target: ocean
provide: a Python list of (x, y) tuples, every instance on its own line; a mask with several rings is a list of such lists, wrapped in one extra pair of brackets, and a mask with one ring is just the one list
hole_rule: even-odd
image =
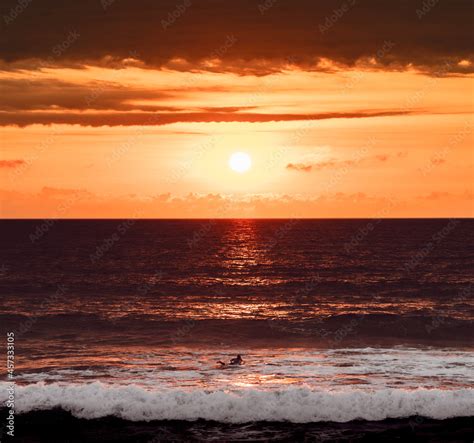
[[(0, 402), (8, 401), (8, 387), (14, 380), (15, 426), (16, 441), (392, 441), (401, 436), (426, 441), (472, 441), (474, 433), (470, 420), (474, 414), (474, 362), (473, 343), (474, 303), (472, 295), (474, 260), (474, 219), (367, 220), (249, 220), (128, 220), (1, 220), (0, 298), (1, 346), (6, 350), (8, 333), (14, 332), (14, 378), (1, 381)], [(220, 365), (239, 354), (243, 356), (243, 366)]]

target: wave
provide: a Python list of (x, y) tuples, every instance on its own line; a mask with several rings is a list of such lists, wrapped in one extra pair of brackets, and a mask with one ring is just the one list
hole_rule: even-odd
[(58, 336), (58, 330), (65, 334), (100, 333), (100, 341), (104, 342), (125, 341), (129, 335), (132, 341), (145, 336), (147, 341), (163, 344), (181, 342), (202, 342), (206, 343), (231, 341), (277, 340), (281, 341), (298, 339), (335, 345), (356, 340), (368, 343), (372, 340), (395, 339), (399, 341), (412, 340), (435, 342), (444, 342), (453, 341), (458, 344), (470, 342), (471, 332), (474, 325), (474, 321), (446, 316), (423, 315), (373, 314), (345, 314), (300, 320), (290, 319), (214, 319), (206, 318), (174, 320), (157, 315), (125, 315), (119, 318), (110, 318), (96, 314), (68, 314), (33, 316), (0, 314), (0, 318), (3, 328), (19, 333), (33, 331), (36, 337)]
[[(370, 421), (417, 416), (440, 420), (457, 417), (472, 416), (474, 403), (474, 390), (469, 388), (453, 390), (429, 389), (406, 390), (389, 388), (372, 391), (353, 390), (335, 391), (312, 390), (305, 387), (268, 391), (252, 389), (230, 390), (189, 390), (165, 389), (157, 391), (148, 390), (136, 385), (120, 386), (94, 382), (86, 384), (39, 383), (16, 387), (16, 410), (19, 414), (39, 410), (63, 409), (78, 418), (92, 419), (113, 416), (132, 421), (171, 420), (193, 421), (200, 419), (229, 423), (242, 423), (260, 421), (286, 421), (294, 423), (328, 422), (346, 422), (359, 419)], [(1, 402), (7, 401), (3, 382), (0, 397)]]

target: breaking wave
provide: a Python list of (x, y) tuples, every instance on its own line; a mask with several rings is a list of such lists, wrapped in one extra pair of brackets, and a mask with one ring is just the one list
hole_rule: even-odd
[[(39, 383), (16, 387), (16, 409), (18, 413), (59, 408), (72, 413), (75, 417), (89, 419), (114, 416), (133, 421), (170, 420), (193, 420), (202, 419), (228, 423), (240, 423), (260, 421), (286, 421), (296, 423), (305, 423), (325, 421), (344, 422), (359, 419), (371, 421), (418, 416), (435, 419), (471, 416), (474, 409), (474, 390), (468, 388), (452, 390), (430, 389), (405, 390), (388, 388), (371, 391), (352, 390), (334, 391), (312, 390), (305, 387), (267, 391), (252, 389), (228, 390), (188, 390), (165, 389), (157, 391), (148, 390), (136, 385), (120, 386), (94, 382), (87, 384), (49, 384)], [(0, 401), (6, 400), (6, 388), (0, 385)]]

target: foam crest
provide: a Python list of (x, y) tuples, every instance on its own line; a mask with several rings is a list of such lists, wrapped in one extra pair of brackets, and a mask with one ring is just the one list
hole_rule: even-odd
[[(153, 391), (134, 385), (110, 385), (99, 382), (84, 384), (40, 383), (16, 387), (17, 413), (58, 408), (69, 411), (78, 418), (92, 419), (111, 415), (134, 421), (165, 420), (191, 420), (202, 419), (233, 423), (241, 423), (253, 421), (286, 421), (301, 423), (324, 421), (343, 422), (359, 419), (375, 421), (390, 418), (402, 418), (416, 415), (436, 419), (470, 416), (474, 408), (474, 390), (468, 388), (453, 390), (427, 389), (408, 390), (396, 389), (381, 389), (372, 391), (352, 390), (332, 392), (302, 387), (268, 391), (254, 389), (222, 390), (217, 391), (194, 389), (189, 391), (170, 389)], [(2, 402), (6, 400), (6, 387), (1, 385), (0, 398)]]

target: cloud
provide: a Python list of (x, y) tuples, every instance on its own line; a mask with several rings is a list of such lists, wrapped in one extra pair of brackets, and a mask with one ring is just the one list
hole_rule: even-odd
[(175, 89), (158, 90), (152, 87), (147, 88), (127, 87), (116, 83), (95, 81), (82, 84), (75, 84), (50, 78), (40, 80), (28, 79), (0, 78), (0, 85), (3, 95), (0, 105), (0, 110), (8, 112), (20, 111), (95, 110), (120, 111), (179, 112), (183, 111), (232, 113), (257, 109), (257, 106), (207, 106), (185, 107), (154, 104), (160, 100), (180, 99), (197, 91), (213, 93), (220, 89), (214, 85), (208, 88), (187, 87), (179, 90)]
[(58, 188), (46, 186), (42, 188), (41, 193), (40, 195), (46, 197), (60, 197), (58, 198), (74, 195), (84, 194), (88, 194), (92, 195), (87, 191), (83, 189)]
[(361, 163), (365, 164), (370, 163), (372, 164), (377, 163), (385, 163), (391, 158), (401, 158), (406, 156), (406, 152), (399, 152), (394, 155), (382, 154), (358, 158), (344, 160), (332, 159), (322, 161), (312, 162), (290, 163), (285, 167), (290, 170), (304, 172), (310, 172), (314, 170), (332, 169), (339, 168), (351, 167)]
[(13, 160), (0, 160), (0, 168), (8, 168), (8, 169), (12, 168), (16, 168), (21, 166), (25, 164), (26, 163), (25, 160), (20, 159), (17, 159)]
[[(450, 72), (473, 72), (472, 21), (472, 0), (454, 0), (437, 2), (424, 13), (424, 2), (409, 0), (382, 2), (378, 0), (357, 0), (341, 13), (342, 2), (316, 2), (312, 0), (278, 0), (262, 13), (257, 2), (250, 0), (229, 1), (203, 0), (191, 4), (184, 11), (176, 13), (178, 3), (174, 0), (136, 0), (131, 2), (87, 0), (65, 3), (61, 0), (43, 0), (39, 2), (30, 2), (16, 14), (11, 9), (18, 9), (18, 0), (4, 0), (0, 8), (0, 15), (4, 20), (0, 53), (7, 63), (36, 59), (49, 64), (94, 63), (111, 64), (121, 60), (131, 63), (141, 63), (150, 67), (161, 67), (173, 61), (173, 65), (223, 71), (229, 70), (245, 74), (252, 65), (263, 74), (283, 67), (289, 63), (307, 69), (316, 68), (323, 58), (348, 66), (363, 60), (377, 59), (377, 63), (388, 69), (417, 66), (433, 73), (448, 61), (451, 65)], [(393, 43), (390, 51), (379, 53), (387, 40)], [(203, 63), (203, 61), (217, 58), (221, 63)]]
[(313, 165), (309, 164), (293, 163), (289, 163), (286, 167), (287, 169), (299, 171), (308, 172), (312, 171)]
[[(179, 89), (175, 87), (159, 89), (148, 86), (124, 86), (117, 83), (102, 81), (86, 82), (82, 84), (72, 83), (51, 78), (36, 79), (0, 78), (0, 88), (4, 94), (0, 106), (0, 126), (10, 125), (25, 126), (33, 124), (76, 124), (84, 126), (95, 126), (163, 125), (180, 122), (257, 122), (315, 120), (338, 118), (360, 118), (394, 116), (408, 114), (409, 110), (377, 109), (349, 110), (345, 112), (301, 113), (270, 113), (268, 107), (255, 105), (237, 106), (207, 106), (192, 100), (193, 94), (206, 92), (212, 94), (220, 89), (219, 85), (207, 85), (203, 88), (192, 84)], [(171, 99), (178, 105), (170, 105)]]
[(37, 80), (11, 79), (0, 79), (0, 86), (3, 96), (0, 106), (0, 110), (8, 111), (49, 110), (53, 109), (84, 110), (88, 109), (95, 110), (114, 110), (125, 111), (136, 110), (159, 111), (172, 111), (177, 109), (170, 106), (142, 105), (127, 103), (130, 101), (167, 99), (173, 97), (172, 93), (151, 89), (131, 87), (125, 88), (117, 84), (102, 82), (96, 82), (79, 85), (53, 79)]
[(417, 197), (418, 199), (423, 200), (440, 200), (448, 198), (452, 196), (452, 194), (448, 192), (442, 191), (434, 191), (426, 195), (422, 195)]
[(102, 126), (164, 125), (181, 122), (246, 122), (257, 123), (285, 121), (292, 121), (367, 118), (395, 116), (413, 114), (409, 111), (375, 110), (358, 110), (351, 112), (337, 112), (298, 114), (257, 113), (245, 112), (236, 113), (230, 112), (168, 112), (164, 113), (156, 112), (124, 112), (102, 113), (51, 112), (30, 112), (26, 111), (14, 112), (0, 112), (0, 126), (14, 125), (22, 127), (34, 124), (74, 124), (97, 127)]
[(240, 196), (235, 196), (224, 194), (200, 194), (192, 193), (182, 196), (167, 193), (148, 196), (127, 195), (129, 196), (96, 195), (83, 189), (65, 189), (45, 187), (38, 193), (25, 193), (8, 190), (0, 190), (0, 215), (5, 218), (171, 218), (219, 218), (272, 217), (281, 218), (362, 217), (373, 218), (381, 215), (385, 217), (430, 216), (469, 217), (473, 215), (472, 201), (474, 196), (469, 190), (462, 194), (440, 193), (440, 197), (447, 203), (441, 207), (437, 198), (420, 198), (411, 202), (358, 192), (354, 193), (332, 193), (311, 197), (270, 194), (251, 194)]

